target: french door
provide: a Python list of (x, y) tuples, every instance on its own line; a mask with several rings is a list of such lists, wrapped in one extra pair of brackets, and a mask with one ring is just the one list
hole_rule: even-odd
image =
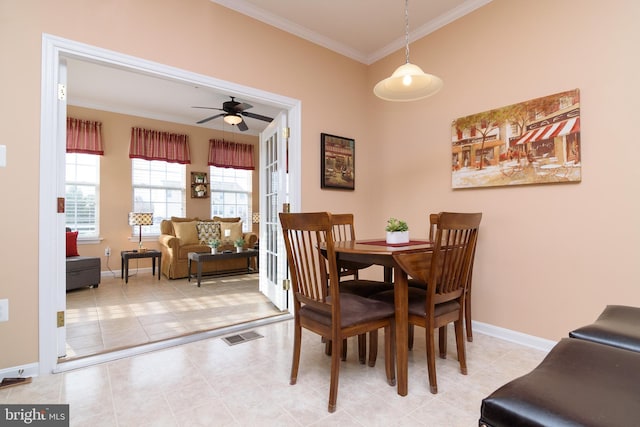
[(283, 311), (288, 309), (288, 291), (285, 285), (288, 274), (286, 258), (286, 252), (278, 214), (289, 201), (289, 193), (287, 162), (287, 139), (284, 135), (284, 130), (287, 126), (287, 117), (286, 112), (281, 112), (260, 135), (260, 262), (259, 285), (260, 291), (268, 297), (276, 307)]

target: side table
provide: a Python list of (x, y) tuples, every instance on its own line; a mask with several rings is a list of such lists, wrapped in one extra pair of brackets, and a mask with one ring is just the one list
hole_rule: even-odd
[(132, 251), (121, 251), (121, 278), (124, 278), (126, 284), (128, 282), (129, 260), (131, 259), (148, 258), (152, 258), (152, 272), (155, 276), (156, 264), (156, 259), (158, 259), (158, 281), (161, 277), (161, 259), (162, 255), (160, 251), (156, 250), (147, 250), (143, 252), (139, 252), (136, 250)]

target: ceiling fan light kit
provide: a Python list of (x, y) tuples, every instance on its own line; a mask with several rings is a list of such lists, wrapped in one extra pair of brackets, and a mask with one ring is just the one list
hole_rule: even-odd
[(437, 76), (425, 73), (420, 67), (409, 62), (409, 29), (408, 6), (408, 0), (405, 0), (405, 52), (406, 62), (395, 70), (392, 75), (376, 84), (373, 90), (375, 95), (384, 100), (402, 102), (418, 100), (431, 96), (438, 92), (443, 86), (443, 81)]
[(223, 120), (227, 123), (231, 125), (237, 125), (244, 120), (239, 116), (235, 114), (227, 114), (224, 118)]

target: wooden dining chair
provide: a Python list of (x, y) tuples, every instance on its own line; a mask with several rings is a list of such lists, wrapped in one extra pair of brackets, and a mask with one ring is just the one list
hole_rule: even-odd
[[(371, 266), (373, 264), (359, 262), (338, 260), (338, 266), (341, 292), (346, 292), (365, 297), (387, 290), (393, 289), (393, 283), (389, 282), (359, 279), (358, 272)], [(356, 240), (356, 236), (354, 222), (354, 215), (350, 213), (337, 214), (331, 213), (332, 225), (333, 241), (349, 241)], [(376, 330), (369, 333), (369, 356), (368, 363), (371, 367), (375, 366), (375, 362), (377, 357), (378, 341), (378, 335)], [(358, 336), (358, 354), (360, 363), (365, 364), (367, 340), (365, 334)], [(347, 344), (345, 340), (342, 347), (342, 361), (346, 360), (347, 356)], [(325, 351), (328, 356), (331, 351), (331, 343), (327, 341)], [(351, 280), (344, 279), (351, 276)]]
[[(383, 328), (385, 337), (385, 371), (389, 385), (395, 385), (395, 367), (393, 345), (394, 306), (388, 303), (341, 292), (332, 230), (331, 214), (326, 212), (314, 213), (279, 213), (283, 232), (293, 292), (294, 324), (294, 343), (290, 383), (296, 385), (300, 360), (302, 327), (307, 329), (331, 341), (335, 348), (331, 355), (330, 388), (328, 410), (333, 413), (336, 408), (341, 350), (343, 339)], [(325, 246), (325, 256), (321, 250), (321, 245)]]
[[(444, 212), (439, 214), (432, 253), (413, 253), (409, 252), (394, 254), (394, 260), (409, 276), (425, 285), (425, 289), (409, 287), (409, 324), (424, 327), (426, 332), (426, 350), (430, 391), (437, 394), (437, 383), (435, 365), (435, 341), (434, 330), (439, 329), (439, 343), (440, 357), (446, 357), (446, 326), (453, 321), (456, 338), (456, 344), (461, 373), (467, 375), (464, 332), (464, 311), (467, 282), (482, 213), (450, 213)], [(382, 301), (393, 302), (393, 292), (384, 292), (371, 297)]]
[[(467, 341), (472, 342), (473, 340), (471, 306), (471, 289), (473, 272), (473, 268), (475, 257), (475, 250), (476, 244), (474, 244), (474, 251), (472, 257), (470, 269), (468, 277), (468, 282), (465, 291), (465, 328)], [(432, 243), (435, 238), (439, 214), (433, 213), (429, 215), (430, 220), (429, 233), (429, 239)], [(419, 281), (410, 279), (409, 282), (409, 286), (413, 286), (419, 288), (426, 289), (426, 286)], [(409, 349), (413, 348), (414, 327), (409, 327)]]

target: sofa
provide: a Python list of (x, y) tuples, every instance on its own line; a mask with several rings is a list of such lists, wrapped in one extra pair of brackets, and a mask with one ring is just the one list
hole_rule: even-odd
[[(244, 248), (252, 248), (257, 244), (258, 238), (257, 233), (242, 231), (242, 223), (240, 217), (226, 218), (216, 216), (210, 219), (171, 217), (171, 219), (161, 221), (160, 228), (159, 244), (162, 255), (161, 271), (168, 279), (178, 279), (188, 277), (188, 252), (210, 252), (209, 241), (216, 239), (222, 241), (218, 251), (235, 250), (234, 243), (239, 237), (245, 240)], [(203, 263), (203, 274), (224, 273), (235, 271), (246, 270), (246, 259), (239, 258), (235, 259), (214, 260)]]
[(479, 427), (588, 426), (619, 427), (638, 425), (640, 417), (640, 308), (634, 307), (609, 305), (594, 323), (575, 330), (555, 345), (541, 363), (529, 373), (502, 386), (482, 401)]

